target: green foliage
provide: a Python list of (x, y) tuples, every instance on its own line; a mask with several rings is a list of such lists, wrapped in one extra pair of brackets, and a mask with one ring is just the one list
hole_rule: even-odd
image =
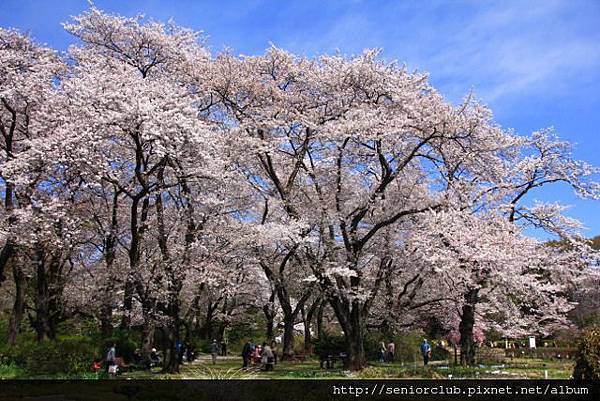
[[(396, 345), (396, 361), (413, 362), (415, 359), (419, 360), (420, 356), (420, 345), (424, 337), (422, 333), (417, 331), (410, 331), (408, 332), (400, 333), (393, 338)], [(435, 348), (432, 344), (432, 350)]]
[(315, 354), (336, 353), (345, 352), (345, 348), (346, 349), (344, 336), (340, 335), (329, 334), (325, 333), (322, 338), (316, 339), (313, 341)]
[(91, 363), (96, 354), (96, 348), (93, 342), (89, 338), (76, 336), (70, 337), (63, 337), (55, 341), (44, 341), (39, 343), (31, 341), (22, 342), (12, 347), (4, 347), (0, 352), (2, 363), (8, 366), (15, 366), (26, 371), (28, 375), (49, 375), (60, 373), (69, 375), (76, 374), (80, 374), (89, 371)]
[(206, 339), (194, 339), (192, 344), (196, 347), (197, 351), (204, 353), (210, 353), (212, 340)]
[(14, 379), (22, 377), (25, 373), (23, 369), (17, 365), (13, 363), (6, 365), (0, 365), (0, 380), (7, 380)]
[(579, 344), (579, 352), (577, 357), (573, 375), (575, 379), (586, 380), (600, 380), (600, 326), (595, 326), (583, 332)]
[(243, 346), (248, 339), (253, 339), (254, 343), (262, 343), (266, 337), (266, 319), (262, 310), (255, 308), (250, 308), (245, 314), (244, 319), (241, 321), (233, 323), (227, 331), (228, 347), (228, 352), (235, 354), (241, 353)]
[(126, 362), (132, 361), (135, 350), (138, 348), (138, 341), (136, 337), (132, 336), (129, 331), (115, 330), (111, 337), (103, 338), (96, 342), (98, 346), (96, 350), (97, 354), (103, 358), (105, 357), (107, 352), (113, 344), (116, 344), (116, 355), (124, 358)]

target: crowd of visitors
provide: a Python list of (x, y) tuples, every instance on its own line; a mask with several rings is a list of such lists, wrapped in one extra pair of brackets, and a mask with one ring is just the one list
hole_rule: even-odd
[(244, 345), (242, 351), (243, 369), (247, 369), (251, 366), (249, 365), (262, 367), (265, 371), (270, 371), (274, 369), (274, 366), (277, 362), (277, 345), (275, 341), (272, 341), (269, 345), (266, 341), (261, 344), (255, 344), (251, 338)]

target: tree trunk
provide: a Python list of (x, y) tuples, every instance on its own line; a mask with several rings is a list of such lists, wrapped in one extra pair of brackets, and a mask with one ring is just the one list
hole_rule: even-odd
[(131, 315), (133, 306), (133, 302), (134, 284), (133, 280), (128, 276), (126, 280), (124, 288), (123, 301), (123, 314), (121, 319), (120, 328), (123, 330), (128, 330), (131, 326)]
[(319, 307), (317, 315), (317, 335), (319, 339), (323, 339), (325, 334), (324, 330), (324, 326), (323, 322), (324, 318), (324, 311), (327, 305), (327, 300), (323, 299)]
[(288, 360), (292, 359), (293, 355), (294, 339), (294, 331), (295, 315), (284, 315), (284, 329), (282, 347), (282, 360)]
[(165, 355), (162, 372), (165, 373), (179, 373), (179, 355), (177, 351), (177, 344), (179, 341), (179, 331), (177, 327), (170, 328), (164, 328), (163, 331), (166, 342)]
[(368, 312), (358, 300), (354, 300), (351, 304), (346, 300), (341, 300), (337, 297), (330, 299), (330, 303), (343, 330), (344, 334), (347, 357), (344, 364), (346, 369), (355, 371), (360, 370), (366, 366), (366, 357), (364, 349), (364, 339), (366, 331), (366, 316)]
[(36, 277), (36, 288), (34, 306), (35, 304), (35, 317), (33, 320), (33, 327), (36, 332), (36, 339), (39, 342), (49, 339), (53, 340), (56, 336), (55, 329), (52, 319), (51, 303), (51, 297), (48, 278), (46, 273), (45, 252), (39, 244), (35, 252)]
[(25, 284), (25, 275), (20, 267), (16, 262), (13, 266), (13, 279), (15, 283), (15, 298), (9, 322), (8, 339), (8, 343), (11, 345), (15, 345), (19, 331), (24, 312), (25, 298), (24, 290)]
[(145, 361), (150, 361), (151, 359), (150, 355), (152, 351), (154, 340), (154, 331), (155, 329), (153, 324), (149, 322), (145, 322), (142, 328), (141, 339), (141, 343), (142, 359)]
[(321, 299), (317, 298), (310, 306), (308, 310), (305, 314), (305, 310), (302, 307), (302, 314), (304, 326), (304, 349), (305, 353), (312, 354), (312, 340), (311, 327), (314, 316), (318, 309), (321, 304)]
[(460, 346), (461, 352), (460, 359), (461, 365), (466, 366), (466, 365), (471, 366), (475, 364), (475, 344), (473, 335), (473, 331), (475, 322), (475, 309), (478, 298), (478, 290), (470, 290), (465, 295), (465, 303), (462, 308), (461, 320), (459, 325), (460, 341)]
[(113, 299), (114, 293), (113, 286), (115, 279), (113, 273), (113, 266), (116, 255), (118, 224), (118, 201), (120, 193), (115, 186), (114, 190), (111, 214), (111, 218), (110, 231), (106, 234), (104, 252), (106, 266), (107, 276), (106, 282), (102, 292), (102, 303), (100, 312), (101, 330), (102, 335), (106, 337), (111, 336), (113, 329), (112, 323), (113, 309)]
[[(109, 299), (105, 299), (101, 307), (100, 312), (101, 334), (105, 337), (111, 336), (113, 327), (112, 324), (112, 315), (113, 311), (112, 306)], [(106, 297), (111, 297), (107, 290), (104, 295)]]
[(0, 286), (6, 279), (4, 272), (6, 267), (13, 253), (14, 246), (10, 238), (6, 240), (6, 241), (0, 252)]
[(270, 343), (274, 338), (274, 319), (276, 314), (275, 307), (275, 295), (276, 295), (275, 291), (272, 291), (269, 300), (267, 304), (263, 305), (263, 311), (265, 315), (266, 321), (266, 334), (267, 342)]
[(304, 350), (305, 354), (309, 354), (311, 353), (312, 341), (310, 329), (310, 322), (311, 324), (310, 318), (303, 308), (302, 307), (301, 312), (303, 321), (304, 335)]

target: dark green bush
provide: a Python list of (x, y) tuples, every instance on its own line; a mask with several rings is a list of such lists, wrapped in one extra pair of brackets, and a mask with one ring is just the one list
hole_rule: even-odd
[(600, 326), (596, 326), (588, 329), (583, 332), (581, 337), (573, 375), (575, 379), (582, 380), (600, 380)]
[(108, 351), (113, 344), (116, 344), (116, 353), (118, 357), (123, 357), (126, 362), (129, 362), (133, 360), (135, 351), (139, 346), (137, 339), (131, 336), (129, 332), (116, 330), (111, 337), (103, 338), (98, 341), (96, 351), (99, 357), (105, 358)]
[(344, 336), (340, 335), (326, 334), (321, 338), (313, 340), (314, 347), (314, 351), (316, 355), (331, 353), (335, 354), (347, 351), (346, 350)]
[(89, 371), (91, 363), (96, 355), (96, 348), (94, 344), (89, 338), (74, 336), (72, 337), (64, 337), (54, 341), (44, 341), (39, 343), (32, 341), (22, 342), (12, 347), (4, 347), (0, 352), (3, 364), (13, 364), (24, 369), (28, 375), (49, 375), (61, 373), (66, 374), (77, 374)]

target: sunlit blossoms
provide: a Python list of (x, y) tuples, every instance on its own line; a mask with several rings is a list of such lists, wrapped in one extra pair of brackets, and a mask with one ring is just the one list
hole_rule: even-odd
[[(54, 339), (59, 322), (86, 316), (107, 335), (117, 327), (141, 332), (141, 353), (148, 358), (158, 332), (165, 346), (165, 371), (178, 371), (177, 344), (194, 336), (222, 339), (231, 327), (255, 327), (257, 313), (262, 315), (269, 340), (281, 334), (283, 358), (292, 357), (296, 327), (303, 323), (305, 340), (322, 333), (325, 315), (344, 336), (349, 369), (360, 369), (366, 365), (364, 342), (369, 329), (396, 332), (436, 319), (461, 351), (462, 363), (473, 364), (476, 346), (491, 329), (506, 336), (545, 335), (570, 324), (566, 317), (574, 304), (573, 287), (598, 282), (592, 265), (597, 256), (579, 236), (580, 223), (564, 216), (564, 205), (530, 203), (528, 195), (537, 188), (559, 182), (569, 184), (580, 197), (599, 199), (598, 169), (572, 157), (571, 146), (546, 129), (524, 138), (495, 124), (491, 111), (470, 94), (458, 106), (450, 103), (428, 83), (427, 77), (381, 59), (378, 51), (368, 50), (356, 56), (299, 57), (273, 46), (260, 56), (238, 57), (228, 53), (210, 54), (200, 34), (173, 24), (109, 15), (93, 7), (63, 26), (80, 40), (62, 56), (13, 30), (0, 30), (0, 183), (4, 200), (0, 224), (0, 281), (11, 288), (12, 311), (9, 340), (14, 342), (26, 308), (38, 340)], [(553, 247), (525, 235), (529, 228), (544, 230), (564, 241)]]

